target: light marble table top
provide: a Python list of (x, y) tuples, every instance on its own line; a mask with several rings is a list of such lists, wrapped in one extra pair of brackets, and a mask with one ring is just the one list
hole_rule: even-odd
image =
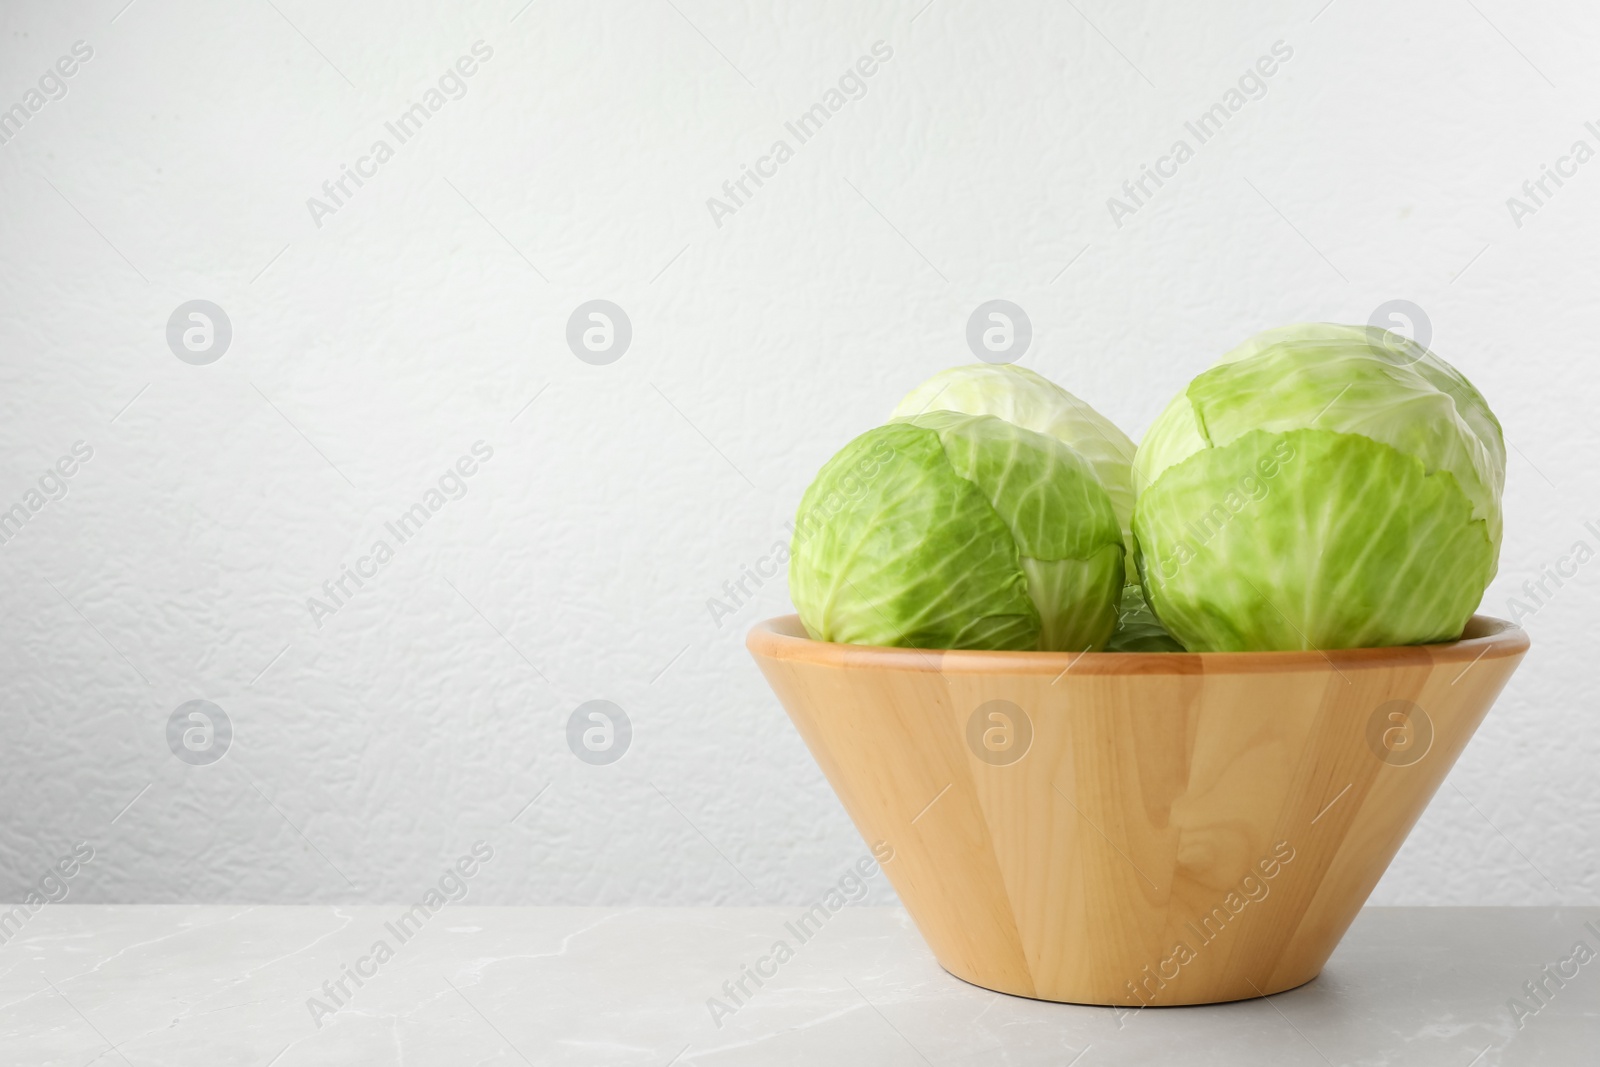
[[(403, 922), (403, 906), (45, 906), (16, 929), (0, 927), (0, 1064), (300, 1067), (307, 1065), (559, 1064), (654, 1067), (676, 1065), (1098, 1065), (1128, 1064), (1460, 1067), (1600, 1065), (1600, 956), (1600, 908), (1364, 910), (1318, 981), (1262, 1001), (1127, 1013), (1002, 996), (961, 982), (941, 971), (902, 910), (846, 907), (803, 942), (790, 927), (801, 908), (616, 909), (444, 907), (426, 919)], [(779, 940), (793, 950), (758, 986), (742, 972), (767, 957)], [(1543, 983), (1537, 1001), (1524, 983)], [(345, 968), (365, 972), (358, 987)]]

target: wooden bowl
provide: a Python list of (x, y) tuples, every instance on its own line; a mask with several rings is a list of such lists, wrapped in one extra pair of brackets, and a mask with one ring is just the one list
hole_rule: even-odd
[(749, 649), (943, 968), (970, 983), (1019, 996), (1087, 1004), (1133, 1006), (1214, 1003), (1273, 994), (1315, 978), (1529, 646), (1525, 632), (1506, 622), (1477, 615), (1455, 644), (1320, 652), (1212, 653), (1062, 653), (943, 651), (840, 645), (809, 640), (795, 615), (759, 623), (748, 636)]

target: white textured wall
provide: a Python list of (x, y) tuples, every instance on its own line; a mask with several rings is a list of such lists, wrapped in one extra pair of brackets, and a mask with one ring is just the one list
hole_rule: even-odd
[[(815, 468), (930, 372), (964, 360), (967, 316), (991, 297), (1021, 304), (1035, 329), (1024, 363), (1062, 381), (1137, 436), (1190, 374), (1256, 329), (1302, 318), (1362, 321), (1390, 298), (1426, 308), (1435, 348), (1473, 377), (1503, 420), (1512, 451), (1502, 575), (1486, 600), (1491, 612), (1580, 538), (1600, 549), (1593, 339), (1600, 330), (1600, 162), (1589, 162), (1518, 226), (1505, 201), (1598, 121), (1600, 15), (1577, 4), (1222, 3), (741, 4), (706, 0), (436, 4), (102, 0), (88, 4), (7, 4), (0, 47), (0, 108), (16, 103), (80, 40), (94, 53), (0, 150), (0, 507), (10, 507), (81, 440), (94, 454), (0, 551), (3, 756), (0, 897), (17, 898), (79, 840), (94, 845), (69, 899), (92, 901), (390, 900), (415, 897), (479, 837), (497, 850), (471, 890), (479, 903), (774, 903), (810, 899), (866, 851), (741, 646), (749, 623), (789, 609), (779, 578), (717, 626), (706, 601), (770, 549)], [(1592, 679), (1597, 567), (1581, 570), (1528, 621), (1535, 648), (1375, 895), (1381, 903), (1592, 902), (1600, 891), (1600, 740)], [(1280, 39), (1293, 55), (1151, 201), (1116, 226), (1105, 201), (1178, 138)], [(568, 714), (592, 699), (614, 700), (632, 719), (631, 750), (609, 767), (581, 763), (565, 743)], [(609, 366), (580, 362), (564, 341), (569, 314), (593, 298), (615, 301), (632, 320), (632, 345)], [(221, 762), (195, 767), (168, 749), (168, 716), (196, 698), (224, 708), (235, 734)], [(201, 298), (225, 309), (233, 340), (208, 366), (176, 359), (164, 334), (174, 309)], [(480, 40), (493, 53), (410, 141), (399, 146), (384, 128)], [(805, 145), (784, 130), (880, 40), (894, 53)], [(384, 531), (481, 440), (493, 454), (406, 544)], [(382, 537), (395, 555), (319, 628), (306, 601)], [(784, 137), (795, 153), (734, 212), (714, 219), (706, 201)], [(316, 220), (306, 201), (384, 137), (396, 151), (366, 184)]]

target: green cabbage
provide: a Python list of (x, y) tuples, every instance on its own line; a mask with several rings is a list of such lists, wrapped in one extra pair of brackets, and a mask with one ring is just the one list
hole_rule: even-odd
[(1113, 630), (1125, 575), (1122, 532), (1109, 495), (1089, 463), (1061, 442), (999, 418), (937, 411), (891, 422), (857, 437), (826, 463), (802, 498), (796, 521), (789, 573), (790, 594), (811, 637), (830, 642), (932, 648), (1083, 650), (1100, 647)]
[(1135, 499), (1132, 470), (1136, 446), (1117, 426), (1079, 398), (1035, 372), (1013, 365), (975, 364), (942, 371), (909, 393), (894, 410), (894, 417), (908, 417), (939, 410), (994, 416), (1035, 432), (1055, 437), (1088, 462), (1109, 496), (1121, 527), (1128, 554), (1127, 572), (1132, 575), (1135, 548), (1131, 525)]
[(1162, 623), (1191, 651), (1345, 648), (1456, 640), (1497, 569), (1505, 456), (1499, 423), (1472, 384), (1437, 356), (1394, 334), (1372, 327), (1306, 324), (1269, 331), (1248, 341), (1195, 379), (1159, 416), (1140, 446), (1133, 466), (1137, 500), (1133, 522), (1144, 589)]
[(1182, 651), (1181, 647), (1167, 634), (1147, 605), (1136, 571), (1136, 542), (1131, 528), (1135, 497), (1132, 468), (1136, 447), (1124, 432), (1085, 402), (1037, 373), (1015, 365), (978, 364), (952, 368), (936, 375), (909, 393), (894, 411), (897, 418), (934, 410), (948, 410), (977, 415), (991, 415), (1061, 441), (1088, 462), (1108, 493), (1120, 525), (1126, 551), (1126, 578), (1117, 627), (1105, 648), (1117, 651)]
[(1124, 589), (1117, 626), (1104, 648), (1108, 652), (1180, 652), (1186, 650), (1171, 635), (1155, 615), (1138, 585), (1129, 583)]

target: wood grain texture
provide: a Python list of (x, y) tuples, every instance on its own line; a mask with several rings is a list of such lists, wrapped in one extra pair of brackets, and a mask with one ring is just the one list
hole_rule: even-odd
[(1461, 641), (1447, 645), (1328, 652), (1090, 654), (961, 652), (836, 645), (808, 640), (796, 616), (757, 624), (747, 645), (865, 840), (894, 848), (885, 870), (941, 965), (960, 978), (991, 989), (1041, 999), (1124, 1006), (1211, 1003), (1271, 994), (1315, 978), (1529, 646), (1524, 631), (1498, 620), (1475, 616)]

